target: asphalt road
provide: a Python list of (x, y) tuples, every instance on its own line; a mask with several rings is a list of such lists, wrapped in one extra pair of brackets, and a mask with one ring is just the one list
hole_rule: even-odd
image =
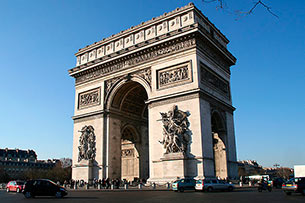
[(139, 203), (144, 202), (172, 202), (177, 203), (181, 202), (185, 203), (190, 202), (190, 203), (199, 202), (212, 203), (225, 202), (244, 202), (249, 203), (253, 202), (257, 203), (288, 202), (305, 202), (305, 196), (298, 194), (294, 194), (291, 196), (287, 196), (280, 190), (274, 190), (271, 192), (264, 191), (260, 193), (255, 189), (239, 189), (232, 192), (214, 192), (208, 193), (188, 191), (181, 193), (170, 191), (69, 191), (69, 193), (64, 199), (58, 199), (54, 197), (36, 197), (32, 199), (25, 199), (23, 194), (7, 193), (3, 190), (0, 190), (0, 203), (31, 202), (39, 203), (56, 202), (71, 202), (75, 203), (82, 202), (100, 202), (98, 203), (105, 202), (109, 203), (116, 202), (124, 202), (128, 203), (135, 202)]

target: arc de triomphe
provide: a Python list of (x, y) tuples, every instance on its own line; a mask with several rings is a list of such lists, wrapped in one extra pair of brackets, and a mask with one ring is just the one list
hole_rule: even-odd
[(76, 67), (69, 70), (69, 75), (75, 78), (75, 111), (74, 115), (73, 162), (72, 179), (90, 181), (94, 178), (98, 179), (107, 178), (118, 178), (130, 180), (141, 179), (159, 183), (171, 181), (177, 178), (190, 177), (201, 178), (208, 177), (237, 178), (236, 146), (235, 141), (233, 117), (234, 108), (232, 104), (230, 89), (230, 66), (235, 65), (236, 59), (227, 49), (228, 40), (192, 3), (186, 6), (152, 19), (81, 49), (76, 53), (77, 61)]

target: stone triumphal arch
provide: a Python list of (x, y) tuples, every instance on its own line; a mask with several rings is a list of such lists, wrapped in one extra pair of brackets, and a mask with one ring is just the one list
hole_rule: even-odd
[(234, 65), (236, 60), (227, 49), (228, 40), (192, 3), (186, 6), (152, 19), (81, 49), (76, 53), (77, 61), (76, 67), (69, 70), (69, 75), (75, 78), (75, 112), (74, 116), (73, 161), (72, 179), (89, 181), (93, 179), (111, 178), (119, 178), (128, 180), (143, 179), (153, 182), (168, 182), (180, 177), (189, 177), (202, 178), (206, 177), (235, 178), (237, 173), (236, 150), (233, 117), (234, 108), (232, 104), (230, 89), (230, 66)]

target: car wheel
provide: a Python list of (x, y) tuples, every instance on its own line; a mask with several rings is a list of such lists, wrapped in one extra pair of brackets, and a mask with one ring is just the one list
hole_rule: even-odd
[(286, 192), (285, 191), (286, 195), (291, 195), (291, 192)]
[(55, 197), (58, 198), (62, 198), (63, 197), (62, 193), (58, 191), (57, 193), (56, 191)]
[(25, 192), (24, 196), (27, 198), (31, 198), (32, 196), (31, 192)]
[(5, 190), (8, 192), (10, 192), (10, 189), (8, 188)]
[(179, 188), (180, 193), (181, 192), (184, 192), (184, 188), (180, 187), (182, 188)]
[(20, 193), (20, 188), (17, 188), (16, 192), (19, 193)]
[(231, 186), (229, 186), (228, 189), (229, 192), (233, 191), (233, 187)]
[(213, 188), (212, 187), (208, 187), (207, 190), (208, 192), (212, 192), (213, 190)]

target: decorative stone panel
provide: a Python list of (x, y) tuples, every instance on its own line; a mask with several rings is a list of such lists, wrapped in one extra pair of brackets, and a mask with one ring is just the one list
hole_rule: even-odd
[(77, 64), (75, 65), (79, 66), (81, 63), (81, 56), (77, 56)]
[(105, 56), (105, 47), (103, 46), (97, 49), (97, 58), (99, 58)]
[(144, 41), (145, 39), (144, 34), (144, 30), (141, 31), (135, 34), (135, 43), (139, 43)]
[(134, 149), (125, 149), (121, 151), (122, 153), (122, 157), (133, 157), (134, 155)]
[(187, 83), (192, 82), (192, 68), (191, 61), (189, 61), (187, 62), (159, 70), (157, 72), (158, 89), (159, 89), (180, 85)]
[(88, 53), (86, 53), (82, 55), (81, 58), (81, 64), (86, 63), (88, 60)]
[(113, 78), (106, 81), (105, 82), (105, 95), (107, 95), (110, 91), (112, 87), (114, 87), (115, 84), (125, 76), (121, 76), (119, 77)]
[(180, 20), (180, 16), (177, 16), (177, 17), (169, 21), (169, 31), (171, 31), (179, 29), (181, 27)]
[(125, 43), (125, 48), (127, 48), (133, 45), (134, 43), (134, 35), (132, 35), (134, 34), (130, 35), (124, 39)]
[(92, 50), (89, 54), (89, 61), (91, 61), (95, 59), (96, 59), (96, 50)]
[(200, 63), (200, 69), (201, 83), (208, 86), (209, 87), (214, 89), (221, 94), (228, 98), (230, 98), (230, 91), (229, 82), (222, 78), (220, 75), (213, 71), (202, 63)]
[(106, 55), (108, 55), (114, 52), (114, 43), (113, 42), (107, 45), (106, 46)]
[(121, 39), (115, 42), (115, 51), (119, 51), (125, 47), (123, 47), (124, 45), (124, 41), (125, 40)]
[(101, 91), (100, 87), (91, 90), (80, 93), (79, 92), (78, 101), (78, 109), (88, 108), (89, 107), (99, 105), (101, 100)]
[(182, 27), (189, 25), (194, 23), (194, 14), (193, 12), (189, 12), (188, 14), (181, 16), (181, 21)]
[(159, 36), (168, 32), (168, 23), (169, 22), (165, 21), (164, 22), (158, 25), (157, 26), (157, 36)]
[(157, 27), (153, 26), (145, 31), (146, 40), (148, 40), (154, 38), (156, 35), (156, 28)]

